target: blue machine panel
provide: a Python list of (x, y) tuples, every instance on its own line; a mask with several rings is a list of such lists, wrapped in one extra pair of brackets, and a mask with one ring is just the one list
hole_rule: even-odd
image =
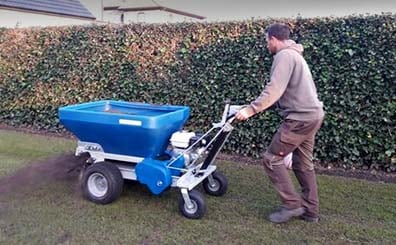
[(151, 159), (144, 159), (142, 162), (138, 163), (135, 169), (138, 181), (143, 184), (147, 185), (147, 186), (153, 194), (159, 194), (168, 188), (172, 183), (171, 171), (166, 167), (167, 161), (162, 161)]
[(103, 101), (91, 102), (67, 106), (59, 108), (59, 118), (61, 123), (81, 141), (90, 142), (100, 144), (106, 153), (117, 154), (147, 158), (153, 158), (164, 153), (168, 145), (171, 135), (182, 128), (189, 116), (190, 108), (185, 106), (159, 105), (118, 101), (105, 100)]

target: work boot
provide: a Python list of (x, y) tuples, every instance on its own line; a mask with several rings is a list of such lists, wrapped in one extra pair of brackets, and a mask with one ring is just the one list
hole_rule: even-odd
[(276, 223), (283, 223), (288, 221), (292, 218), (294, 217), (298, 217), (303, 215), (305, 211), (304, 208), (300, 207), (295, 209), (288, 209), (284, 207), (279, 211), (277, 211), (271, 214), (270, 213), (269, 219), (271, 222)]
[(314, 223), (318, 223), (319, 221), (319, 217), (316, 217), (310, 216), (305, 213), (301, 215), (300, 218), (305, 221), (307, 222)]

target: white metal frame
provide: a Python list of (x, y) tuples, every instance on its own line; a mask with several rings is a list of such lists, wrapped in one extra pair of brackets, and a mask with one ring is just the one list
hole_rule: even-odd
[[(105, 153), (100, 145), (96, 143), (86, 142), (79, 141), (76, 151), (76, 157), (84, 153), (89, 153), (91, 157), (90, 159), (93, 163), (102, 162), (106, 159), (110, 160), (114, 160), (126, 162), (131, 164), (121, 164), (117, 163), (116, 165), (120, 171), (124, 179), (137, 180), (137, 176), (135, 170), (135, 164), (144, 160), (144, 158), (133, 156), (121, 155), (115, 154)], [(178, 169), (186, 173), (181, 176), (172, 176), (172, 182), (171, 187), (185, 188), (190, 191), (216, 170), (216, 166), (209, 166), (205, 171), (201, 171), (197, 172), (200, 168), (202, 164), (200, 164), (187, 169)]]
[[(201, 183), (204, 179), (208, 178), (209, 182), (213, 182), (213, 178), (210, 177), (217, 167), (211, 163), (205, 170), (200, 170), (203, 163), (195, 164), (195, 163), (199, 158), (186, 168), (177, 168), (170, 166), (175, 161), (186, 153), (192, 150), (194, 146), (200, 142), (201, 140), (215, 129), (220, 128), (212, 140), (206, 145), (205, 150), (211, 145), (219, 134), (223, 131), (230, 132), (233, 128), (231, 124), (233, 119), (227, 120), (230, 115), (233, 115), (245, 106), (232, 105), (226, 104), (221, 121), (217, 123), (213, 123), (213, 127), (191, 146), (181, 152), (168, 163), (167, 167), (170, 169), (175, 169), (183, 172), (182, 176), (172, 176), (172, 182), (171, 187), (176, 187), (180, 188), (184, 201), (189, 208), (192, 204), (188, 194), (194, 187)], [(84, 153), (89, 153), (90, 157), (89, 161), (93, 163), (104, 162), (105, 159), (125, 162), (125, 164), (116, 163), (116, 165), (120, 171), (124, 179), (137, 180), (137, 176), (135, 170), (135, 165), (145, 159), (141, 157), (107, 153), (105, 153), (101, 145), (91, 142), (79, 141), (75, 153), (76, 157)]]

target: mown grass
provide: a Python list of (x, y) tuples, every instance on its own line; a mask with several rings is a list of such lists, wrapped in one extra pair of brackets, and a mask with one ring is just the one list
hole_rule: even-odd
[[(318, 176), (321, 204), (321, 222), (317, 224), (307, 223), (297, 219), (283, 225), (274, 225), (267, 221), (266, 217), (279, 202), (261, 166), (232, 162), (220, 161), (217, 166), (229, 179), (229, 192), (221, 197), (206, 196), (208, 211), (202, 220), (189, 220), (180, 215), (177, 208), (178, 190), (172, 189), (159, 196), (153, 196), (145, 187), (133, 182), (126, 183), (121, 197), (114, 203), (107, 205), (98, 205), (84, 200), (79, 193), (76, 173), (66, 178), (53, 179), (47, 178), (9, 193), (0, 197), (0, 243), (11, 244), (352, 244), (396, 244), (396, 185), (327, 176)], [(75, 146), (75, 141), (0, 130), (0, 170), (3, 177), (15, 174), (16, 170), (28, 165), (35, 161), (61, 154), (71, 154)]]
[(76, 142), (72, 140), (62, 138), (48, 137), (11, 131), (0, 130), (0, 177), (7, 175), (13, 172), (17, 169), (30, 163), (37, 160), (61, 154), (67, 152), (73, 152)]

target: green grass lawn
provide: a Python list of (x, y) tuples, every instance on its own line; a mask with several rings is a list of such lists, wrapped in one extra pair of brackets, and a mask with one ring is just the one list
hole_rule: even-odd
[[(136, 183), (127, 183), (121, 196), (116, 202), (108, 205), (98, 205), (84, 200), (78, 191), (77, 178), (76, 174), (64, 175), (67, 177), (51, 178), (43, 176), (20, 186), (11, 192), (0, 194), (0, 244), (232, 244), (362, 244), (396, 244), (396, 185), (363, 181), (338, 177), (318, 176), (322, 218), (320, 223), (314, 225), (297, 219), (286, 224), (274, 225), (267, 221), (267, 216), (279, 202), (261, 166), (232, 162), (219, 161), (218, 166), (229, 179), (229, 192), (221, 197), (206, 196), (208, 211), (202, 220), (189, 220), (180, 215), (177, 208), (178, 191), (174, 188), (160, 196), (154, 196), (144, 187)], [(20, 171), (50, 158), (56, 163), (57, 156), (66, 154), (70, 159), (76, 143), (72, 140), (0, 130), (0, 181), (8, 176), (17, 176)]]

